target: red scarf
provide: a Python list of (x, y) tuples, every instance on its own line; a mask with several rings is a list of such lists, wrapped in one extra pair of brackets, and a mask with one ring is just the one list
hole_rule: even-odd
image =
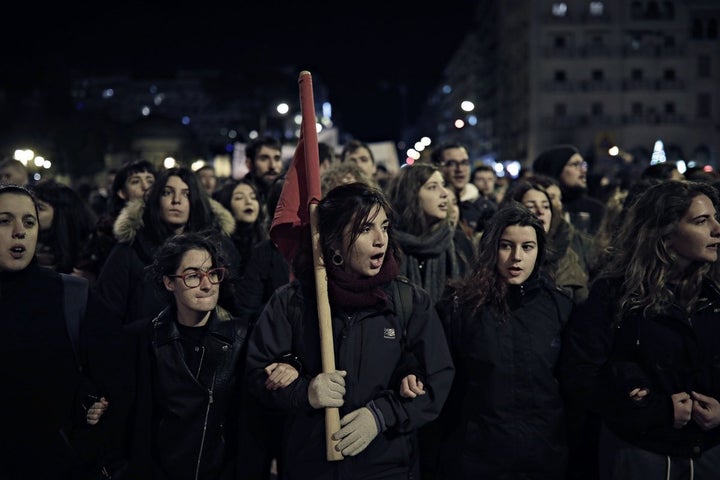
[(357, 278), (347, 273), (340, 268), (332, 264), (327, 268), (328, 278), (328, 291), (331, 304), (341, 307), (371, 307), (382, 303), (383, 306), (389, 305), (390, 301), (387, 295), (382, 288), (398, 276), (399, 268), (393, 253), (388, 251), (378, 274), (371, 277)]

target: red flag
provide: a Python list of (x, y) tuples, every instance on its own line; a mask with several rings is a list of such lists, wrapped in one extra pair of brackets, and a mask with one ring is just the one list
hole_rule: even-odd
[(299, 140), (293, 158), (286, 175), (269, 233), (271, 238), (286, 259), (291, 262), (297, 251), (301, 234), (304, 228), (309, 228), (310, 220), (310, 205), (319, 203), (321, 198), (318, 145), (311, 73), (303, 70), (298, 77), (302, 118)]

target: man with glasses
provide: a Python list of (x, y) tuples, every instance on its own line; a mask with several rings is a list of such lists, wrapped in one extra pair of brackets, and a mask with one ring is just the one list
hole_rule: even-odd
[(431, 161), (439, 167), (445, 179), (447, 187), (452, 187), (457, 196), (460, 213), (460, 219), (472, 232), (479, 232), (483, 230), (485, 221), (495, 213), (497, 206), (494, 201), (481, 195), (478, 189), (470, 180), (472, 167), (467, 148), (462, 144), (454, 142), (447, 142), (441, 144), (434, 149), (431, 156)]
[(569, 215), (569, 220), (577, 229), (594, 236), (598, 229), (605, 213), (605, 206), (603, 202), (596, 198), (589, 196), (587, 192), (587, 179), (588, 165), (576, 147), (572, 145), (556, 145), (542, 152), (535, 160), (532, 167), (534, 173), (546, 175), (558, 180), (562, 193), (563, 210)]

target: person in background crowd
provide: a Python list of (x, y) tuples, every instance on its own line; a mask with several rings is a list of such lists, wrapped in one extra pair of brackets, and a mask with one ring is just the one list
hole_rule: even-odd
[(465, 223), (460, 222), (460, 209), (456, 194), (453, 189), (446, 189), (448, 192), (449, 203), (448, 212), (448, 218), (451, 228), (454, 228), (454, 242), (462, 252), (472, 252), (472, 256), (467, 258), (470, 265), (477, 251), (477, 244), (481, 235), (470, 230)]
[(677, 165), (673, 162), (664, 162), (662, 163), (658, 163), (647, 166), (640, 174), (640, 179), (652, 178), (662, 180), (680, 180), (684, 179), (683, 174), (677, 169)]
[[(380, 190), (361, 183), (340, 185), (329, 192), (318, 204), (319, 243), (326, 266), (337, 371), (322, 372), (314, 274), (309, 234), (304, 237), (301, 252), (293, 261), (297, 279), (276, 291), (263, 312), (250, 338), (246, 371), (251, 392), (263, 403), (287, 411), (288, 419), (283, 434), (283, 460), (286, 466), (284, 479), (335, 479), (410, 478), (413, 461), (416, 430), (439, 415), (452, 381), (454, 371), (440, 323), (427, 292), (408, 283), (412, 300), (412, 320), (405, 324), (399, 306), (392, 301), (392, 289), (396, 288), (398, 269), (391, 224), (392, 210)], [(424, 373), (425, 394), (407, 401), (399, 396), (396, 369), (405, 355), (413, 356)], [(300, 376), (284, 389), (267, 390), (265, 365), (291, 353), (301, 367)], [(325, 407), (340, 408), (340, 430), (333, 433), (337, 449), (346, 458), (341, 461), (326, 461)]]
[(137, 160), (125, 164), (115, 172), (108, 196), (106, 212), (98, 217), (95, 227), (81, 253), (73, 273), (87, 278), (93, 287), (105, 261), (116, 242), (113, 232), (113, 226), (119, 214), (129, 201), (142, 200), (154, 182), (157, 175), (157, 171), (152, 163), (146, 160)]
[(548, 282), (542, 272), (545, 252), (545, 231), (540, 219), (520, 203), (503, 203), (488, 224), (480, 241), (478, 258), (470, 275), (466, 279), (451, 282), (452, 288), (438, 306), (457, 371), (451, 392), (440, 419), (441, 436), (438, 473), (432, 478), (451, 480), (464, 479), (563, 479), (567, 461), (562, 398), (555, 372), (560, 350), (560, 337), (573, 308), (571, 299)]
[[(0, 185), (0, 317), (3, 345), (0, 349), (0, 375), (5, 393), (0, 397), (0, 444), (0, 478), (7, 480), (57, 479), (62, 480), (92, 480), (101, 472), (88, 469), (94, 465), (92, 449), (101, 440), (87, 437), (84, 431), (84, 401), (88, 395), (99, 392), (91, 380), (95, 364), (86, 360), (96, 351), (103, 351), (103, 343), (93, 335), (94, 319), (110, 314), (90, 291), (86, 302), (69, 307), (63, 280), (57, 272), (40, 266), (34, 254), (40, 233), (37, 204), (31, 191), (15, 184)], [(71, 320), (65, 320), (66, 312), (74, 310), (83, 318), (74, 319), (78, 328), (69, 335)], [(77, 350), (71, 338), (78, 338)], [(85, 365), (81, 372), (79, 362)]]
[(336, 155), (334, 147), (324, 142), (318, 142), (318, 147), (320, 166), (319, 171), (321, 175), (327, 170), (334, 164), (336, 159)]
[(0, 161), (0, 184), (13, 184), (23, 186), (28, 185), (28, 174), (27, 169), (23, 163), (12, 158), (7, 158)]
[(50, 179), (35, 184), (31, 188), (37, 199), (39, 213), (40, 233), (36, 254), (41, 265), (51, 268), (61, 273), (72, 273), (84, 247), (88, 243), (96, 221), (95, 215), (87, 204), (73, 188)]
[(570, 216), (569, 220), (578, 230), (593, 235), (597, 232), (604, 215), (605, 209), (603, 202), (587, 194), (587, 177), (588, 165), (576, 147), (572, 145), (555, 145), (541, 152), (534, 161), (532, 167), (534, 173), (546, 175), (558, 180), (562, 191), (563, 210)]
[(448, 212), (451, 200), (442, 175), (436, 167), (426, 164), (416, 164), (402, 169), (391, 185), (388, 194), (390, 203), (398, 214), (394, 227), (395, 233), (403, 255), (400, 264), (400, 273), (429, 293), (433, 302), (439, 301), (446, 287), (448, 280), (462, 278), (469, 270), (469, 265), (474, 253), (471, 247), (469, 251), (461, 251), (454, 241), (455, 229), (451, 227), (448, 221)]
[(235, 228), (231, 238), (238, 254), (238, 262), (232, 265), (234, 272), (238, 278), (242, 277), (246, 266), (250, 259), (252, 248), (262, 241), (267, 239), (269, 227), (267, 220), (264, 206), (260, 202), (257, 188), (254, 183), (246, 179), (233, 180), (225, 183), (213, 196), (221, 205), (231, 212), (235, 220)]
[[(442, 175), (435, 166), (427, 164), (417, 164), (400, 169), (399, 173), (390, 186), (388, 193), (391, 205), (398, 215), (393, 229), (402, 253), (402, 259), (400, 263), (400, 273), (416, 285), (426, 290), (434, 304), (441, 299), (449, 280), (462, 278), (470, 271), (470, 264), (475, 254), (472, 242), (456, 241), (458, 229), (452, 227), (448, 219), (448, 212), (452, 210), (452, 200)], [(433, 454), (436, 449), (437, 436), (436, 425), (431, 423), (422, 427), (419, 433), (419, 458), (421, 471), (433, 471), (435, 467)]]
[(380, 189), (384, 191), (386, 190), (390, 182), (393, 177), (393, 175), (388, 169), (386, 165), (382, 163), (378, 163), (376, 166), (376, 170), (375, 172), (374, 179)]
[(284, 168), (282, 160), (282, 143), (274, 137), (264, 136), (251, 141), (245, 148), (246, 162), (248, 173), (245, 177), (255, 183), (260, 194), (260, 200), (263, 205), (266, 203), (267, 193), (270, 187), (277, 177), (284, 173)]
[(352, 162), (357, 164), (365, 173), (370, 178), (374, 178), (376, 171), (376, 165), (374, 156), (368, 144), (359, 140), (349, 140), (344, 146), (340, 155), (340, 161), (344, 163), (347, 162)]
[[(176, 480), (188, 479), (229, 480), (238, 478), (238, 470), (243, 468), (237, 461), (241, 406), (239, 402), (246, 335), (245, 324), (217, 305), (226, 271), (221, 247), (210, 238), (196, 232), (170, 236), (156, 251), (150, 270), (155, 286), (166, 299), (167, 305), (152, 322), (147, 323), (138, 337), (139, 360), (136, 365), (137, 391), (131, 418), (131, 444), (126, 476), (133, 479)], [(86, 415), (88, 423), (97, 424), (112, 405), (93, 404)]]
[[(574, 457), (581, 461), (576, 478), (591, 478), (586, 469), (594, 467), (601, 480), (614, 479), (641, 480), (691, 478), (695, 480), (716, 479), (720, 470), (720, 371), (716, 365), (720, 354), (720, 326), (716, 312), (720, 297), (717, 272), (720, 241), (717, 192), (709, 185), (693, 182), (665, 180), (646, 189), (629, 207), (626, 217), (612, 243), (606, 265), (592, 285), (589, 298), (573, 315), (564, 335), (560, 373), (573, 434), (569, 439), (579, 447)], [(585, 428), (588, 415), (598, 414), (601, 420), (599, 440), (594, 440)]]
[(493, 201), (497, 202), (495, 194), (495, 185), (497, 180), (497, 176), (494, 169), (490, 166), (485, 164), (482, 164), (473, 170), (471, 176), (472, 182), (477, 188), (480, 196)]
[(321, 194), (325, 194), (337, 186), (344, 184), (358, 182), (377, 187), (375, 181), (357, 164), (353, 162), (338, 163), (334, 164), (328, 169), (321, 173)]
[(476, 186), (470, 182), (470, 174), (471, 164), (467, 147), (457, 142), (445, 142), (433, 149), (431, 156), (432, 163), (440, 169), (447, 185), (454, 189), (459, 200), (460, 210), (460, 221), (467, 225), (470, 230), (476, 233), (482, 233), (485, 222), (497, 211), (497, 203), (492, 199), (481, 194)]
[(215, 170), (212, 165), (204, 165), (194, 172), (198, 175), (201, 184), (203, 188), (204, 188), (208, 195), (212, 196), (217, 188), (217, 178)]
[[(284, 429), (285, 413), (277, 409), (269, 408), (252, 395), (247, 395), (244, 399), (246, 410), (247, 427), (243, 429), (243, 447), (240, 453), (240, 461), (247, 480), (269, 480), (274, 460), (277, 480), (282, 480), (284, 467), (281, 456), (281, 435), (277, 434)], [(269, 237), (253, 245), (250, 257), (237, 288), (240, 314), (248, 321), (248, 335), (250, 335), (265, 305), (276, 290), (290, 281), (290, 265)], [(277, 177), (270, 188), (267, 201), (268, 218), (272, 219), (283, 187), (285, 176)]]
[(588, 297), (589, 271), (590, 265), (585, 263), (585, 258), (574, 249), (576, 244), (582, 248), (592, 250), (592, 245), (573, 240), (578, 234), (572, 225), (567, 222), (559, 215), (555, 214), (554, 205), (549, 195), (541, 183), (534, 178), (527, 180), (516, 181), (507, 191), (503, 203), (515, 201), (524, 205), (541, 220), (547, 237), (544, 268), (549, 278), (553, 280), (558, 287), (562, 289), (577, 303), (583, 302)]

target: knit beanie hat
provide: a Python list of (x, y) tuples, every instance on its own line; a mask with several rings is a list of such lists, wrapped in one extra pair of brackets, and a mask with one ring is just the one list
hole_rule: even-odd
[(558, 179), (563, 169), (569, 160), (574, 154), (579, 153), (578, 149), (571, 145), (556, 145), (542, 152), (535, 160), (532, 167), (533, 173), (543, 174)]

